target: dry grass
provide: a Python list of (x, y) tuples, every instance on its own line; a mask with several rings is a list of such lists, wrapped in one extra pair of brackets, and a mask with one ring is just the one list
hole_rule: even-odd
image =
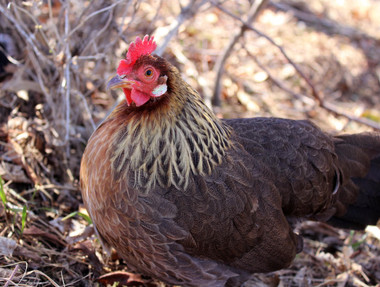
[[(105, 93), (105, 83), (113, 73), (129, 42), (137, 36), (154, 34), (159, 45), (159, 51), (180, 69), (187, 81), (199, 90), (210, 104), (216, 76), (215, 64), (229, 42), (233, 32), (241, 28), (241, 22), (206, 1), (129, 1), (105, 0), (83, 1), (0, 1), (0, 42), (6, 41), (10, 63), (0, 77), (0, 174), (4, 183), (0, 191), (0, 286), (92, 286), (99, 275), (126, 268), (118, 258), (106, 259), (82, 207), (78, 181), (80, 159), (89, 136), (118, 100), (116, 94)], [(214, 107), (217, 113), (225, 117), (276, 116), (295, 118), (309, 118), (331, 132), (355, 132), (372, 129), (346, 117), (374, 120), (374, 126), (380, 123), (380, 48), (378, 40), (380, 36), (380, 3), (374, 0), (354, 1), (292, 1), (272, 2), (255, 22), (254, 27), (263, 32), (284, 49), (294, 64), (301, 69), (324, 100), (346, 116), (334, 114), (319, 106), (309, 86), (276, 46), (249, 29), (236, 42), (226, 62), (221, 91), (222, 107)], [(379, 286), (380, 278), (380, 240), (375, 231), (349, 233), (317, 223), (304, 223), (299, 230), (305, 237), (305, 251), (299, 255), (291, 267), (272, 274), (256, 276), (247, 286)], [(249, 1), (221, 1), (221, 7), (244, 20), (249, 7)], [(145, 286), (160, 286), (159, 282), (137, 279), (144, 282)], [(138, 286), (136, 282), (128, 286)]]

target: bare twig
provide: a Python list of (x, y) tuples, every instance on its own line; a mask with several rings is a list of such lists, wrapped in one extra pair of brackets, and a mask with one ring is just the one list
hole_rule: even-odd
[(356, 39), (360, 39), (364, 38), (373, 40), (378, 41), (378, 40), (363, 32), (354, 28), (348, 26), (344, 26), (334, 21), (329, 19), (323, 18), (317, 16), (312, 13), (305, 12), (301, 10), (295, 8), (290, 5), (285, 3), (269, 1), (269, 5), (274, 7), (279, 10), (291, 13), (296, 18), (306, 23), (317, 27), (321, 27), (328, 31), (328, 33), (341, 35), (347, 37)]
[[(252, 5), (247, 15), (247, 19), (245, 21), (241, 20), (242, 24), (240, 28), (231, 38), (229, 43), (223, 53), (218, 59), (215, 65), (216, 77), (213, 96), (212, 101), (213, 106), (220, 106), (221, 102), (220, 98), (221, 90), (220, 84), (223, 73), (224, 65), (226, 61), (233, 49), (238, 40), (242, 37), (244, 33), (247, 29), (246, 23), (250, 23), (254, 21), (257, 16), (266, 5), (269, 0), (256, 0)], [(220, 9), (224, 11), (225, 9), (217, 3), (211, 2)], [(237, 15), (236, 17), (240, 19)]]
[(27, 273), (27, 275), (32, 274), (34, 273), (42, 276), (48, 280), (54, 287), (60, 287), (60, 285), (56, 283), (53, 279), (46, 274), (41, 271), (37, 270), (32, 270)]
[[(42, 37), (43, 40), (47, 45), (49, 42), (48, 38), (43, 30), (42, 28), (41, 30), (41, 26), (38, 20), (27, 10), (17, 5), (14, 5), (15, 9), (19, 10), (30, 18), (33, 22), (38, 32)], [(53, 54), (54, 55), (56, 54), (54, 49), (53, 47), (49, 47)], [(31, 37), (33, 37), (35, 40), (35, 35), (34, 35), (36, 32), (32, 33), (30, 33)], [(19, 19), (25, 18), (21, 16)]]
[(103, 34), (108, 28), (113, 18), (113, 10), (111, 9), (109, 13), (109, 15), (107, 21), (103, 27), (97, 32), (95, 36), (91, 37), (91, 41), (89, 41), (85, 47), (84, 49), (83, 47), (82, 53), (87, 50), (89, 46), (95, 42), (99, 36)]
[(156, 54), (160, 56), (162, 55), (166, 47), (169, 43), (171, 39), (175, 36), (179, 28), (183, 23), (183, 22), (192, 17), (193, 17), (201, 6), (208, 2), (207, 0), (203, 0), (199, 1), (189, 1), (189, 4), (185, 7), (181, 9), (181, 13), (178, 16), (176, 20), (170, 25), (170, 29), (168, 33), (163, 41), (161, 41), (160, 45), (155, 51)]
[(113, 8), (119, 4), (120, 3), (124, 2), (124, 0), (120, 0), (102, 9), (98, 10), (94, 12), (89, 15), (82, 21), (73, 29), (70, 32), (67, 36), (67, 38), (71, 37), (78, 29), (84, 25), (87, 21), (93, 17), (97, 16), (99, 14), (109, 10)]
[[(66, 112), (65, 116), (66, 120), (66, 132), (63, 144), (68, 146), (67, 147), (69, 148), (68, 141), (69, 143), (70, 129), (70, 98), (71, 80), (70, 76), (71, 58), (71, 54), (69, 42), (70, 28), (69, 16), (70, 14), (70, 2), (66, 2), (65, 19), (65, 35), (66, 41), (65, 52), (66, 60), (64, 76), (65, 86), (65, 100)], [(69, 152), (68, 148), (67, 151)], [(66, 154), (69, 155), (69, 153)]]
[(51, 20), (52, 29), (55, 35), (56, 39), (60, 39), (58, 29), (53, 19), (52, 2), (52, 0), (48, 0), (49, 19)]
[(86, 100), (85, 97), (80, 91), (76, 90), (77, 91), (74, 91), (81, 99), (85, 108), (86, 112), (87, 113), (91, 124), (92, 130), (93, 132), (96, 129), (96, 125), (93, 119), (91, 112), (89, 108)]
[[(359, 118), (338, 110), (335, 106), (328, 102), (324, 101), (320, 102), (320, 106), (326, 110), (336, 115), (344, 117), (351, 121), (354, 121), (373, 128), (373, 129), (380, 130), (380, 126), (374, 122), (365, 118)], [(313, 101), (312, 99), (303, 95), (296, 93), (287, 87), (273, 76), (267, 68), (251, 53), (246, 49), (249, 56), (252, 57), (259, 67), (267, 73), (272, 82), (276, 85), (281, 89), (293, 96), (300, 99), (305, 102)], [(309, 101), (306, 100), (309, 99)]]
[(323, 101), (322, 100), (321, 97), (315, 87), (311, 82), (309, 78), (305, 75), (295, 62), (289, 57), (283, 48), (279, 45), (271, 38), (262, 32), (258, 30), (248, 23), (244, 21), (237, 16), (222, 7), (217, 5), (218, 8), (225, 13), (237, 20), (241, 22), (246, 28), (247, 29), (251, 30), (257, 34), (259, 36), (264, 38), (270, 42), (273, 45), (280, 50), (281, 53), (291, 65), (295, 68), (297, 72), (305, 81), (310, 88), (312, 92), (313, 97), (319, 102)]
[(73, 59), (75, 61), (96, 61), (107, 58), (107, 55), (104, 53), (97, 53), (99, 54), (84, 56), (74, 56)]
[(297, 93), (292, 90), (284, 85), (282, 82), (275, 78), (267, 68), (262, 64), (258, 58), (254, 55), (245, 47), (245, 49), (247, 53), (256, 63), (268, 76), (274, 84), (292, 96), (301, 100), (305, 103), (310, 104), (314, 104), (315, 106), (315, 101), (311, 98), (307, 96)]
[(154, 30), (154, 28), (153, 28), (157, 20), (158, 18), (159, 20), (160, 11), (162, 7), (163, 1), (164, 0), (160, 0), (157, 6), (157, 8), (155, 8), (155, 14), (152, 20), (150, 21), (149, 26), (147, 29), (148, 30)]
[(361, 118), (348, 114), (344, 112), (339, 111), (335, 106), (328, 102), (324, 101), (322, 101), (320, 105), (323, 108), (330, 112), (331, 112), (336, 115), (345, 117), (346, 118), (351, 121), (354, 121), (373, 128), (380, 131), (380, 125), (376, 124), (375, 122), (365, 118)]
[(310, 88), (312, 93), (312, 96), (316, 99), (319, 106), (337, 115), (342, 116), (352, 121), (358, 122), (373, 128), (380, 131), (380, 126), (374, 122), (370, 120), (363, 118), (359, 118), (340, 111), (333, 105), (324, 101), (323, 98), (317, 90), (314, 85), (311, 81), (303, 72), (298, 66), (287, 54), (283, 48), (279, 45), (271, 38), (262, 32), (258, 30), (251, 25), (229, 11), (225, 9), (221, 6), (217, 4), (213, 4), (216, 6), (222, 11), (233, 18), (239, 21), (248, 29), (253, 31), (259, 36), (264, 38), (270, 42), (273, 45), (279, 49), (282, 54), (290, 64), (294, 67), (297, 72), (305, 81)]
[(7, 280), (5, 285), (4, 286), (4, 287), (8, 287), (10, 282), (12, 282), (13, 278), (17, 272), (19, 268), (19, 265), (17, 264), (12, 272), (10, 276)]
[[(37, 46), (34, 42), (36, 37), (32, 34), (28, 34), (20, 25), (18, 20), (14, 18), (12, 14), (7, 11), (0, 4), (0, 11), (15, 27), (19, 33), (23, 36), (25, 40), (32, 48), (35, 53), (38, 57), (46, 58), (43, 54), (37, 47)], [(52, 62), (47, 59), (45, 60), (47, 61), (51, 63)], [(15, 3), (11, 5), (15, 6)], [(15, 9), (19, 9), (16, 6)]]
[[(54, 106), (50, 95), (49, 94), (48, 89), (45, 85), (46, 79), (43, 78), (45, 74), (42, 70), (38, 60), (39, 59), (52, 66), (52, 62), (48, 58), (44, 56), (35, 43), (34, 44), (35, 39), (34, 35), (30, 35), (21, 25), (22, 21), (20, 21), (13, 16), (14, 15), (8, 12), (4, 7), (0, 5), (0, 12), (4, 14), (9, 21), (13, 24), (15, 28), (20, 34), (26, 42), (28, 46), (33, 49), (28, 51), (29, 58), (36, 72), (37, 80), (49, 106), (54, 110)], [(14, 5), (16, 4), (11, 4)]]
[[(122, 39), (125, 43), (129, 43), (129, 41), (125, 35), (129, 28), (131, 23), (133, 23), (137, 14), (138, 13), (136, 13), (140, 4), (140, 1), (137, 1), (133, 6), (134, 11), (131, 16), (129, 22), (123, 26), (122, 25), (123, 29), (119, 26), (116, 27), (116, 28), (118, 32), (118, 38)], [(129, 10), (130, 5), (133, 1), (134, 0), (130, 0), (126, 5), (124, 10), (122, 14), (122, 23), (125, 23), (127, 13)], [(115, 41), (117, 40), (116, 38)]]

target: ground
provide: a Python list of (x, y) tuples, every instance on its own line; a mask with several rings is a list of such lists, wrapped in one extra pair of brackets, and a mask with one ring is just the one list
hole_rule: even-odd
[[(158, 52), (179, 68), (184, 78), (200, 92), (218, 115), (225, 118), (263, 116), (272, 116), (311, 120), (332, 134), (380, 130), (380, 2), (375, 0), (351, 0), (271, 1), (249, 26), (243, 24), (250, 10), (250, 1), (128, 1), (106, 0), (84, 1), (1, 1), (0, 41), (2, 56), (0, 60), (0, 173), (2, 181), (0, 188), (0, 286), (94, 286), (119, 281), (128, 286), (165, 286), (159, 282), (129, 273), (126, 264), (115, 255), (107, 257), (97, 239), (82, 203), (79, 187), (79, 169), (81, 156), (91, 133), (122, 96), (105, 92), (105, 85), (132, 40), (137, 36), (154, 35), (159, 46)], [(305, 237), (304, 248), (290, 267), (270, 274), (258, 274), (244, 286), (380, 286), (380, 242), (379, 227), (373, 226), (364, 231), (337, 230), (323, 223), (305, 222), (297, 230)], [(214, 95), (219, 62), (223, 53), (227, 55), (220, 81), (220, 93)], [(241, 37), (231, 40), (242, 29)]]

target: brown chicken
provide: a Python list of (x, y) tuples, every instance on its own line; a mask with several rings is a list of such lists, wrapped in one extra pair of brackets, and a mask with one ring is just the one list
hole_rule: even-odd
[(362, 228), (369, 224), (376, 224), (380, 214), (380, 133), (371, 133), (337, 136), (330, 136), (308, 121), (299, 121), (276, 118), (263, 118), (220, 120), (211, 112), (197, 92), (182, 79), (177, 69), (164, 59), (151, 53), (157, 48), (153, 39), (146, 36), (142, 41), (139, 37), (131, 44), (125, 59), (121, 60), (115, 77), (108, 84), (109, 89), (122, 88), (126, 97), (96, 130), (89, 141), (83, 157), (80, 171), (82, 195), (99, 237), (105, 246), (115, 248), (130, 268), (168, 283), (185, 286), (238, 286), (254, 272), (267, 272), (287, 267), (302, 248), (302, 239), (293, 232), (289, 222), (290, 218), (301, 218), (328, 221), (337, 226), (349, 228)]

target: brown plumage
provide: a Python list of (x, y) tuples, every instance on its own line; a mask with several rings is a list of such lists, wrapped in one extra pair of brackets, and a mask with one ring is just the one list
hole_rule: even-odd
[(271, 118), (220, 120), (208, 109), (197, 92), (182, 79), (176, 68), (160, 57), (151, 54), (156, 44), (146, 37), (131, 44), (127, 57), (119, 64), (118, 75), (109, 82), (109, 88), (123, 88), (126, 97), (92, 135), (83, 156), (81, 167), (81, 186), (83, 198), (98, 234), (105, 247), (114, 247), (132, 269), (171, 284), (187, 286), (239, 286), (251, 273), (271, 271), (287, 267), (302, 248), (302, 239), (292, 231), (288, 219), (293, 217), (329, 221), (334, 225), (349, 228), (361, 228), (369, 224), (375, 224), (380, 215), (380, 134), (368, 133), (335, 137), (326, 134), (310, 122)]

